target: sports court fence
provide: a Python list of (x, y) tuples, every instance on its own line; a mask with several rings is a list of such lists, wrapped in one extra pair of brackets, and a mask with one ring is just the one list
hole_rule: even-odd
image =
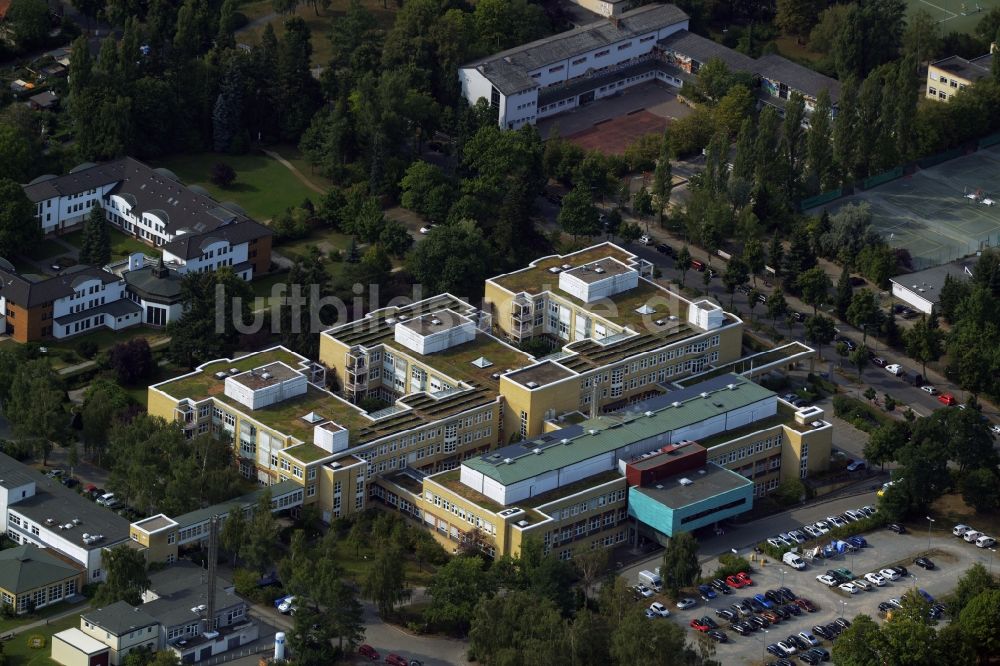
[(799, 203), (800, 210), (804, 212), (809, 209), (819, 206), (839, 198), (845, 194), (844, 188), (839, 188), (801, 200)]
[(921, 169), (929, 168), (950, 160), (963, 156), (966, 152), (966, 148), (962, 146), (945, 151), (941, 153), (923, 158), (917, 161), (917, 163)]
[(954, 241), (949, 245), (924, 252), (922, 256), (911, 256), (911, 263), (913, 271), (918, 271), (952, 262), (975, 254), (989, 247), (1000, 247), (1000, 234), (996, 234), (974, 241), (964, 242)]
[(978, 145), (978, 149), (983, 149), (1000, 143), (1000, 132), (991, 135), (983, 138), (979, 140)]
[(866, 190), (902, 177), (904, 174), (904, 166), (900, 165), (888, 171), (864, 179), (861, 184), (861, 188)]

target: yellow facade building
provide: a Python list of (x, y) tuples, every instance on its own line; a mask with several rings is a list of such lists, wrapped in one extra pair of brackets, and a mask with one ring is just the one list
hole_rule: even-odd
[[(453, 547), (472, 539), (489, 554), (517, 553), (525, 536), (536, 535), (546, 545), (568, 558), (577, 547), (607, 547), (635, 536), (635, 526), (628, 516), (628, 485), (614, 464), (511, 504), (469, 486), (466, 470), (482, 466), (499, 450), (528, 441), (541, 450), (550, 438), (600, 440), (638, 407), (674, 394), (675, 382), (740, 358), (743, 322), (709, 300), (691, 301), (652, 280), (652, 264), (617, 246), (606, 242), (576, 253), (539, 259), (522, 270), (488, 279), (482, 309), (446, 293), (405, 305), (387, 307), (321, 333), (318, 363), (280, 347), (204, 364), (192, 373), (149, 387), (149, 412), (180, 424), (190, 436), (209, 432), (231, 439), (243, 475), (277, 491), (271, 507), (314, 503), (326, 522), (364, 509), (372, 498), (411, 516)], [(155, 517), (133, 525), (132, 538), (164, 558), (171, 555), (170, 533), (178, 544), (204, 537), (207, 513), (174, 518)], [(768, 424), (783, 433), (778, 450), (760, 449), (754, 457), (788, 455), (775, 470), (798, 466), (796, 427)], [(531, 339), (545, 340), (552, 349), (541, 359), (518, 348)], [(824, 459), (810, 427), (811, 462)], [(771, 467), (767, 475), (753, 481), (769, 490)], [(719, 458), (729, 445), (708, 454)]]
[(991, 75), (992, 59), (992, 51), (997, 47), (994, 43), (991, 47), (991, 53), (970, 60), (955, 55), (929, 64), (926, 85), (926, 98), (945, 102), (949, 101), (958, 93), (973, 85), (979, 80)]

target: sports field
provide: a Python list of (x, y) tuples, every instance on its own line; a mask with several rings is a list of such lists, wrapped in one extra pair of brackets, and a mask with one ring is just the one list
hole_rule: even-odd
[(627, 147), (642, 136), (662, 133), (668, 120), (643, 109), (622, 116), (597, 123), (593, 127), (565, 137), (567, 140), (580, 146), (586, 151), (597, 150), (605, 154), (623, 154)]
[(825, 207), (831, 214), (846, 204), (866, 201), (871, 206), (874, 226), (891, 246), (908, 249), (913, 259), (913, 267), (917, 270), (944, 263), (973, 253), (986, 246), (1000, 246), (1000, 146), (994, 146), (941, 164), (837, 201)]
[(938, 21), (941, 34), (953, 32), (971, 33), (981, 18), (994, 7), (1000, 6), (1000, 0), (907, 0), (909, 13), (922, 9)]

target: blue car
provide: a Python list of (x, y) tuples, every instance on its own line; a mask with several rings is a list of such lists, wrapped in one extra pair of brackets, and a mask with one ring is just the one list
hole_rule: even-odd
[(933, 604), (936, 600), (925, 590), (921, 588), (917, 590), (921, 596), (929, 603)]
[(862, 536), (856, 535), (852, 535), (845, 540), (859, 548), (867, 547), (868, 545), (866, 539)]
[(775, 605), (762, 594), (755, 594), (754, 597), (755, 600), (767, 609), (773, 609)]
[(703, 584), (698, 586), (698, 589), (703, 600), (708, 600), (713, 599), (717, 597), (717, 593), (709, 585)]

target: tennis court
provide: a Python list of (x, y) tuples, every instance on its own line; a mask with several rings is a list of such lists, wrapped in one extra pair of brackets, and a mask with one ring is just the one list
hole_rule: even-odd
[[(866, 201), (871, 206), (874, 226), (892, 247), (906, 248), (911, 254), (915, 271), (942, 264), (973, 253), (986, 246), (1000, 246), (1000, 146), (994, 146), (941, 164), (837, 201), (825, 207), (831, 214), (846, 204)], [(997, 204), (989, 205), (995, 199)]]
[(597, 150), (605, 154), (624, 154), (626, 148), (639, 138), (648, 134), (661, 134), (668, 123), (667, 119), (643, 109), (625, 115), (600, 122), (586, 130), (567, 136), (567, 140), (580, 146), (586, 151)]
[(938, 22), (941, 34), (952, 32), (972, 33), (976, 25), (983, 16), (995, 7), (1000, 6), (1000, 0), (907, 0), (909, 14), (921, 8)]

